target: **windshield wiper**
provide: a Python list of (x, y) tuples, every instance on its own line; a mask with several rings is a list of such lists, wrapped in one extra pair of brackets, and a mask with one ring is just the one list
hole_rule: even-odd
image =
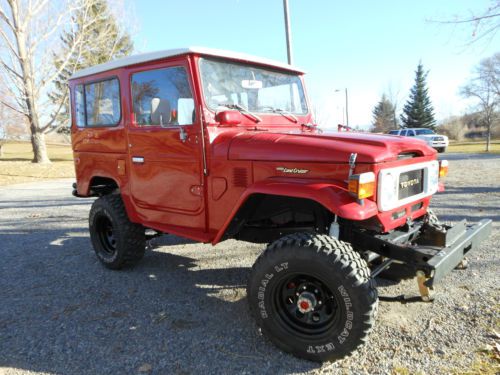
[(299, 121), (297, 117), (293, 114), (290, 112), (279, 108), (275, 108), (271, 106), (265, 106), (267, 107), (263, 107), (263, 109), (266, 109), (274, 113), (278, 113), (282, 115), (282, 116), (295, 123), (298, 123)]
[(238, 104), (219, 104), (219, 106), (224, 107), (231, 109), (236, 109), (242, 113), (242, 114), (246, 115), (252, 119), (257, 123), (262, 122), (262, 119), (258, 116), (251, 112), (249, 110)]

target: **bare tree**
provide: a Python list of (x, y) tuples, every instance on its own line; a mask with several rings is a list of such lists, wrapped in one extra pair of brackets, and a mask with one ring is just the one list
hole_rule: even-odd
[[(53, 53), (59, 46), (59, 34), (65, 28), (72, 28), (72, 23), (68, 22), (75, 11), (89, 6), (89, 0), (59, 0), (55, 1), (41, 0), (0, 0), (0, 46), (4, 47), (5, 52), (0, 54), (0, 65), (1, 71), (6, 80), (10, 96), (14, 100), (13, 104), (3, 101), (3, 105), (24, 116), (28, 121), (34, 156), (33, 162), (40, 163), (49, 163), (45, 142), (45, 133), (51, 130), (58, 113), (61, 109), (62, 105), (54, 107), (47, 97), (47, 93), (53, 81), (67, 65), (70, 57), (80, 48), (85, 41), (82, 34), (75, 38), (62, 63), (56, 68), (52, 62)], [(90, 25), (94, 20), (88, 19)]]
[(490, 5), (485, 9), (479, 12), (473, 12), (468, 16), (455, 16), (455, 18), (451, 20), (439, 21), (431, 21), (443, 24), (460, 25), (466, 25), (471, 27), (471, 36), (472, 38), (471, 43), (477, 42), (483, 40), (491, 41), (493, 39), (500, 28), (500, 0), (491, 0)]
[(327, 111), (327, 107), (323, 105), (324, 106), (321, 106), (315, 103), (313, 103), (311, 107), (311, 111), (313, 116), (313, 122), (321, 128), (328, 128), (334, 126), (335, 124), (332, 123), (332, 118), (331, 114)]
[[(66, 65), (53, 82), (53, 87), (48, 95), (55, 108), (52, 114), (55, 120), (53, 124), (57, 129), (59, 133), (70, 134), (69, 122), (70, 112), (68, 81), (75, 71), (128, 55), (134, 50), (129, 33), (120, 26), (119, 19), (126, 19), (121, 15), (115, 15), (116, 10), (120, 10), (121, 0), (85, 0), (85, 6), (75, 11), (71, 19), (72, 25), (71, 30), (64, 30), (60, 35), (61, 45), (60, 51), (54, 54), (54, 64), (57, 70), (60, 66)], [(75, 39), (82, 38), (85, 42), (80, 44), (74, 49)], [(114, 6), (111, 10), (109, 6), (110, 2)], [(68, 54), (72, 52), (68, 60)]]
[(401, 93), (401, 89), (399, 85), (395, 85), (393, 82), (389, 82), (386, 87), (385, 92), (388, 99), (393, 105), (394, 107), (394, 120), (393, 118), (394, 129), (398, 129), (400, 126), (399, 120), (397, 116), (397, 114), (401, 105), (402, 101), (402, 99), (400, 95)]
[(439, 128), (439, 132), (447, 135), (451, 139), (458, 141), (464, 140), (463, 139), (467, 130), (467, 127), (464, 121), (463, 116), (453, 116), (446, 119), (440, 124)]
[(5, 107), (1, 102), (5, 98), (3, 98), (5, 94), (5, 85), (1, 77), (0, 78), (0, 157), (4, 156), (3, 155), (3, 147), (7, 139), (7, 134), (5, 114), (6, 114)]
[(25, 124), (24, 117), (17, 112), (11, 110), (2, 103), (9, 103), (12, 107), (14, 104), (12, 99), (11, 99), (2, 76), (0, 74), (0, 157), (4, 156), (3, 155), (3, 145), (11, 139), (18, 135), (21, 129), (25, 128)]
[(3, 155), (3, 147), (6, 141), (7, 137), (5, 126), (3, 123), (0, 123), (0, 157), (4, 156)]
[(482, 116), (482, 121), (487, 129), (486, 152), (490, 152), (490, 146), (492, 127), (497, 124), (499, 119), (500, 95), (499, 91), (500, 73), (500, 52), (493, 56), (482, 60), (474, 72), (473, 76), (465, 86), (461, 88), (461, 93), (464, 97), (477, 99), (478, 106)]

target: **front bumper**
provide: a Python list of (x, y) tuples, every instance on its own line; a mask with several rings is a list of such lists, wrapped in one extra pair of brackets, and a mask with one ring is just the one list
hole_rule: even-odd
[(427, 278), (425, 285), (431, 287), (442, 279), (460, 263), (468, 252), (477, 248), (482, 241), (488, 237), (491, 232), (492, 219), (484, 219), (476, 224), (468, 224), (464, 220), (453, 226), (432, 225), (423, 221), (406, 225), (402, 228), (386, 234), (372, 234), (362, 228), (353, 228), (350, 240), (354, 248), (373, 252), (387, 258), (402, 262), (411, 266), (417, 271), (423, 271)]
[[(441, 238), (436, 238), (433, 243), (426, 250), (437, 251), (437, 253), (425, 263), (427, 273), (432, 277), (424, 284), (430, 288), (436, 282), (438, 282), (445, 276), (457, 267), (457, 266), (468, 252), (478, 247), (481, 242), (488, 237), (491, 232), (491, 228), (492, 220), (488, 219), (482, 219), (479, 223), (472, 225), (467, 225), (465, 220), (448, 229)], [(443, 247), (439, 246), (441, 243)]]
[(447, 148), (448, 146), (449, 145), (444, 142), (434, 142), (428, 145), (432, 147), (433, 148)]

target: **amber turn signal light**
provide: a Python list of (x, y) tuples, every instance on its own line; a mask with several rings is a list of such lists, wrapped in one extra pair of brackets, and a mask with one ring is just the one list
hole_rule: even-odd
[(448, 161), (446, 160), (441, 160), (439, 164), (439, 177), (445, 177), (448, 173)]
[(367, 172), (362, 174), (352, 175), (349, 178), (348, 185), (348, 189), (350, 193), (358, 199), (362, 199), (370, 197), (374, 195), (375, 191), (375, 174), (372, 172)]

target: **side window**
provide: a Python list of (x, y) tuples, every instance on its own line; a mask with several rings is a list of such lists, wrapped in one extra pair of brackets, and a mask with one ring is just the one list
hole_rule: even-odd
[(407, 132), (407, 136), (415, 136), (415, 134), (413, 130), (408, 130)]
[(74, 110), (75, 114), (76, 126), (80, 127), (84, 127), (85, 125), (85, 109), (83, 89), (83, 86), (84, 85), (80, 84), (75, 87), (74, 94), (74, 100), (75, 106)]
[(392, 130), (388, 132), (390, 133), (388, 134), (393, 135), (398, 135), (399, 131), (397, 130)]
[(117, 125), (121, 117), (119, 81), (116, 79), (111, 79), (109, 80), (86, 84), (85, 87), (86, 120), (87, 126), (110, 126)]
[(407, 130), (402, 130), (401, 134), (399, 135), (403, 136), (406, 136), (407, 134)]
[(156, 126), (171, 126), (193, 124), (195, 115), (194, 101), (188, 79), (187, 74), (185, 69), (181, 67), (168, 68), (146, 71), (133, 74), (131, 82), (134, 118), (137, 125), (145, 126), (149, 125)]

